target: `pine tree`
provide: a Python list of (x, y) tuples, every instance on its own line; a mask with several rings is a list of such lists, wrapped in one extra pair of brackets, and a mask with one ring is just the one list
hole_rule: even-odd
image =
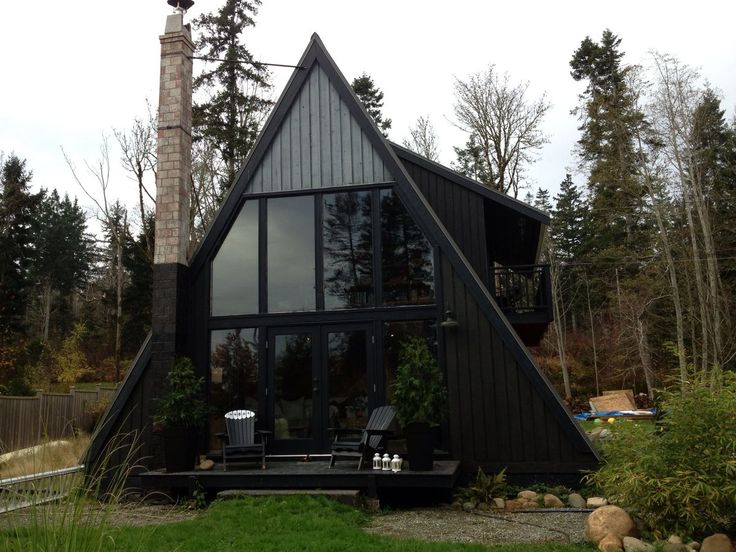
[(376, 86), (372, 78), (368, 74), (364, 73), (360, 76), (355, 78), (351, 85), (353, 90), (377, 126), (384, 136), (388, 136), (387, 132), (391, 127), (393, 121), (389, 118), (384, 119), (382, 113), (384, 93), (381, 89)]
[(32, 173), (26, 167), (26, 161), (12, 154), (5, 162), (0, 170), (0, 346), (7, 339), (12, 339), (12, 333), (24, 331), (24, 319), (31, 282), (29, 273), (33, 257), (33, 226), (41, 196), (30, 192)]
[(123, 263), (128, 275), (128, 281), (123, 293), (123, 338), (122, 349), (124, 356), (135, 354), (150, 329), (152, 314), (153, 265), (148, 253), (148, 245), (154, 243), (154, 214), (150, 213), (148, 222), (142, 225), (142, 229), (134, 240), (128, 235), (124, 252)]
[(581, 96), (582, 106), (575, 111), (580, 117), (582, 135), (578, 143), (582, 165), (589, 167), (588, 187), (590, 192), (589, 237), (586, 248), (587, 254), (594, 258), (617, 257), (624, 250), (629, 253), (642, 250), (646, 244), (643, 213), (645, 190), (637, 178), (634, 138), (636, 129), (645, 125), (644, 116), (638, 109), (633, 95), (627, 82), (633, 68), (622, 64), (623, 53), (620, 49), (621, 39), (606, 29), (599, 44), (586, 37), (574, 54), (570, 64), (574, 81), (587, 81), (588, 86)]
[[(707, 89), (693, 115), (694, 122), (692, 139), (695, 145), (695, 168), (701, 176), (709, 207), (712, 211), (713, 229), (716, 251), (736, 251), (736, 128), (729, 127), (725, 120), (725, 112), (721, 108), (721, 100), (714, 91)], [(720, 266), (722, 277), (727, 277), (732, 285), (736, 284), (736, 263), (727, 259)]]
[(543, 188), (539, 188), (536, 193), (533, 199), (532, 205), (536, 208), (547, 213), (551, 213), (552, 209), (552, 205), (550, 199), (550, 195), (548, 191)]
[(31, 272), (34, 282), (38, 286), (41, 298), (42, 324), (42, 333), (44, 340), (48, 340), (53, 303), (56, 294), (63, 300), (67, 300), (74, 289), (79, 289), (85, 282), (90, 271), (94, 252), (93, 240), (87, 232), (85, 213), (79, 206), (76, 200), (72, 201), (66, 195), (62, 200), (54, 189), (51, 193), (44, 192), (34, 230), (35, 252), (31, 267)]
[(461, 174), (491, 187), (493, 183), (493, 174), (491, 169), (482, 153), (481, 148), (477, 141), (477, 137), (473, 134), (471, 134), (464, 148), (453, 147), (457, 157), (456, 161), (451, 163), (452, 168)]
[(585, 209), (582, 195), (572, 180), (569, 173), (560, 185), (560, 191), (555, 197), (555, 207), (551, 210), (552, 218), (550, 229), (550, 236), (555, 248), (557, 258), (564, 262), (571, 262), (581, 257), (582, 253), (583, 240), (585, 235)]
[(263, 92), (270, 88), (269, 79), (270, 75), (265, 66), (254, 62), (252, 55), (243, 42), (243, 36), (247, 29), (255, 26), (255, 17), (261, 0), (225, 0), (224, 4), (218, 11), (202, 15), (193, 23), (200, 34), (197, 51), (200, 56), (220, 60), (214, 68), (205, 70), (194, 79), (195, 97), (207, 96), (205, 101), (195, 102), (193, 109), (194, 140), (207, 140), (212, 142), (220, 154), (224, 167), (220, 188), (226, 189), (230, 186), (239, 168), (252, 148), (271, 102), (263, 97)]

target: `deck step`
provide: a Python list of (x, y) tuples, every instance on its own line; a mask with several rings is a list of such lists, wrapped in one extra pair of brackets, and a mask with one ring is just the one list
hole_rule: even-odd
[(228, 489), (217, 493), (217, 498), (222, 500), (235, 499), (247, 496), (251, 497), (268, 496), (292, 496), (296, 495), (305, 496), (324, 496), (340, 503), (355, 507), (362, 505), (361, 491), (357, 490), (327, 490), (305, 489)]

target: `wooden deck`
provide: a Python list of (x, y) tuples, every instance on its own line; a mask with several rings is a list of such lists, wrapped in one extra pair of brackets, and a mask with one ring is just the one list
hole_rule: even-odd
[(459, 462), (454, 460), (436, 460), (432, 471), (419, 471), (403, 470), (397, 473), (370, 469), (357, 470), (356, 462), (338, 462), (335, 467), (329, 468), (328, 461), (318, 460), (308, 462), (289, 460), (267, 460), (267, 470), (256, 467), (224, 471), (219, 463), (212, 471), (197, 470), (172, 473), (161, 471), (142, 472), (135, 477), (142, 489), (167, 489), (194, 490), (198, 485), (208, 491), (216, 491), (228, 489), (355, 489), (363, 491), (369, 496), (377, 496), (382, 489), (426, 489), (449, 490), (454, 486), (459, 474)]

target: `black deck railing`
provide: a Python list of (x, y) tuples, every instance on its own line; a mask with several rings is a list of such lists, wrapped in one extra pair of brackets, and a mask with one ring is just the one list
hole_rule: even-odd
[(495, 297), (498, 305), (507, 315), (523, 315), (534, 314), (542, 316), (548, 321), (552, 320), (550, 267), (546, 264), (539, 265), (507, 266), (496, 266), (491, 268), (491, 275), (490, 290)]

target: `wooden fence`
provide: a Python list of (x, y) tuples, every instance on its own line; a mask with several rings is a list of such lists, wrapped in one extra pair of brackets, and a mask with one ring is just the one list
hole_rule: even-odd
[(38, 444), (45, 437), (52, 439), (71, 437), (78, 428), (91, 433), (99, 413), (99, 407), (97, 413), (93, 412), (91, 406), (99, 401), (110, 402), (116, 390), (114, 387), (98, 387), (92, 390), (82, 390), (72, 389), (68, 394), (42, 393), (32, 397), (0, 396), (0, 453), (16, 450)]

